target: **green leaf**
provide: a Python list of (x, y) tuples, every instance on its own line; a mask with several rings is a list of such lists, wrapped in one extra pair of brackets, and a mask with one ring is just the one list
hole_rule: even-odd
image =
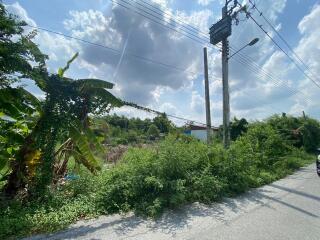
[(112, 89), (114, 85), (115, 84), (99, 79), (81, 79), (74, 81), (74, 83), (73, 84), (81, 89), (81, 91), (85, 91), (92, 88), (103, 88)]
[(8, 149), (7, 147), (7, 153), (11, 155), (13, 152), (13, 147), (9, 147)]
[(63, 68), (59, 68), (58, 73), (59, 76), (62, 77), (63, 77), (63, 76), (65, 72), (65, 71), (69, 69), (71, 63), (78, 57), (79, 53), (77, 52), (67, 63), (67, 65)]
[(108, 91), (102, 88), (98, 88), (94, 89), (91, 89), (91, 91), (90, 93), (92, 98), (97, 98), (102, 102), (107, 103), (105, 104), (110, 104), (114, 107), (120, 107), (124, 105), (122, 101), (118, 98), (117, 98)]
[(79, 131), (79, 123), (78, 126), (72, 126), (70, 129), (70, 134), (72, 139), (74, 143), (77, 148), (76, 154), (76, 158), (82, 162), (89, 170), (93, 172), (98, 169), (99, 169), (100, 165), (96, 158), (94, 156), (90, 148), (90, 145), (87, 136)]
[(9, 161), (8, 156), (9, 155), (0, 152), (0, 174), (1, 172), (4, 168), (5, 168)]
[(36, 109), (40, 110), (41, 109), (41, 105), (39, 100), (33, 95), (29, 92), (22, 88), (7, 88), (3, 89), (0, 89), (0, 111), (9, 116), (13, 118), (19, 118), (23, 116), (23, 114), (30, 114), (35, 113)]

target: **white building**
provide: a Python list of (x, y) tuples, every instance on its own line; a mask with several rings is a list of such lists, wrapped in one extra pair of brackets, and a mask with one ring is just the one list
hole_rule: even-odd
[[(186, 130), (183, 132), (187, 135), (193, 136), (194, 137), (202, 141), (206, 142), (207, 140), (207, 128), (205, 126), (201, 126), (193, 125), (189, 124), (191, 125), (188, 125)], [(215, 127), (212, 127), (211, 130), (211, 135), (213, 136), (217, 134), (219, 129)]]

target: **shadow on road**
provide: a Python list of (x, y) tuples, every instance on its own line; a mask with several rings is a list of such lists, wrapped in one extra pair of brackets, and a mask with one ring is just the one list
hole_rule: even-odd
[(270, 184), (269, 186), (285, 191), (305, 197), (309, 198), (313, 200), (320, 201), (320, 197), (315, 195), (309, 194), (304, 192), (289, 188), (275, 184)]

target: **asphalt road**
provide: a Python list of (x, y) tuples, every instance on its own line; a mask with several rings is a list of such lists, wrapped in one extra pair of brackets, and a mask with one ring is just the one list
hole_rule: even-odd
[(108, 240), (123, 239), (149, 240), (176, 239), (193, 239), (254, 240), (276, 240), (280, 239), (297, 240), (320, 240), (320, 179), (315, 172), (315, 166), (311, 165), (284, 179), (254, 190), (234, 199), (226, 199), (221, 203), (215, 204), (209, 207), (198, 204), (194, 204), (174, 212), (167, 213), (160, 219), (156, 221), (149, 221), (130, 215), (122, 216), (118, 215), (106, 216), (94, 220), (79, 222), (66, 230), (52, 235), (38, 236), (29, 239), (87, 239), (93, 240), (104, 239)]

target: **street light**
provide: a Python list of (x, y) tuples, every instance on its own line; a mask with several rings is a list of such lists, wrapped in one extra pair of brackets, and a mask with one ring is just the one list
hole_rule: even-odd
[(230, 59), (231, 58), (245, 48), (249, 46), (252, 46), (256, 44), (259, 40), (259, 38), (256, 38), (254, 39), (244, 46), (234, 53), (227, 59)]

